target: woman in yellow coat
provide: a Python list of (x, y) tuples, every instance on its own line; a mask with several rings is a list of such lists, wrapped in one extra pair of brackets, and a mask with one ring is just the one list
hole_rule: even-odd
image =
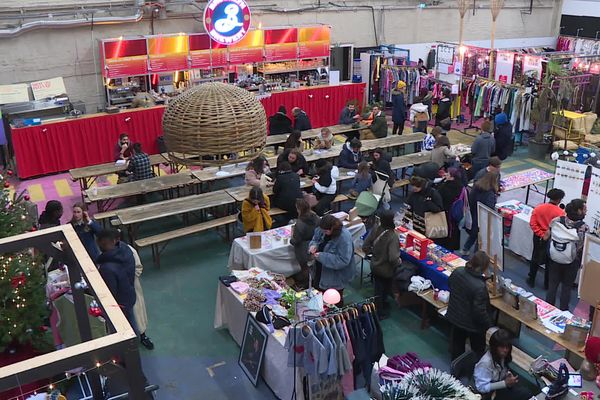
[(269, 214), (270, 206), (270, 201), (268, 196), (264, 195), (262, 191), (259, 187), (252, 187), (248, 197), (242, 203), (242, 212), (241, 210), (244, 232), (260, 232), (271, 229), (272, 224), (272, 220)]

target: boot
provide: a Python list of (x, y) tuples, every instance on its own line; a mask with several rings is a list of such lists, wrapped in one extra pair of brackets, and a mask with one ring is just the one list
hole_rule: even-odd
[(153, 350), (154, 348), (154, 344), (148, 336), (147, 337), (145, 333), (142, 333), (140, 337), (141, 344), (147, 349), (149, 350)]

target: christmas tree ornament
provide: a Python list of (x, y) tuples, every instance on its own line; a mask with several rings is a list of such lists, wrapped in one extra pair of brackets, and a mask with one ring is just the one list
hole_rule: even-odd
[(26, 193), (23, 197), (25, 201), (30, 201), (30, 196), (27, 194)]
[(5, 187), (3, 188), (8, 188), (10, 187), (10, 183), (7, 181), (5, 181), (3, 185)]
[(9, 176), (13, 176), (14, 173), (13, 170), (9, 169), (8, 168), (7, 173)]
[(92, 300), (90, 303), (89, 307), (88, 312), (91, 316), (98, 317), (102, 315), (102, 311), (97, 302), (95, 301), (97, 300)]

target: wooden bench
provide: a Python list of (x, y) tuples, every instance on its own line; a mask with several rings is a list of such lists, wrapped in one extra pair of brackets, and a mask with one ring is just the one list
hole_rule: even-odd
[[(191, 235), (209, 230), (214, 228), (225, 227), (226, 231), (226, 239), (230, 241), (229, 225), (234, 224), (238, 222), (237, 214), (234, 214), (181, 228), (136, 240), (135, 244), (138, 248), (151, 246), (154, 264), (160, 268), (160, 255), (168, 243), (174, 239)], [(278, 208), (272, 208), (269, 213), (271, 216), (284, 214), (288, 212)], [(165, 244), (162, 247), (158, 247), (161, 243)]]
[(407, 196), (408, 192), (408, 187), (410, 184), (410, 180), (408, 179), (399, 179), (394, 182), (394, 183), (391, 189), (393, 190), (396, 189), (402, 188), (404, 197), (405, 196)]
[(107, 224), (107, 222), (106, 221), (117, 216), (116, 212), (118, 211), (115, 209), (111, 210), (94, 214), (93, 219), (101, 223), (104, 228), (106, 228)]

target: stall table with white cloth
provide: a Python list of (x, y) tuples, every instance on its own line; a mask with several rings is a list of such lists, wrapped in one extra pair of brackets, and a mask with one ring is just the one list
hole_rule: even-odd
[[(291, 225), (269, 230), (262, 233), (262, 245), (260, 249), (249, 249), (248, 236), (237, 238), (233, 241), (229, 256), (228, 265), (229, 269), (249, 269), (255, 267), (282, 274), (288, 277), (300, 272), (300, 267), (295, 257), (294, 248), (289, 242), (292, 234)], [(348, 227), (355, 243), (366, 231), (366, 229), (363, 223), (359, 223)]]
[[(274, 333), (270, 333), (268, 337), (261, 370), (261, 376), (277, 398), (286, 400), (291, 398), (294, 391), (294, 368), (288, 366), (288, 352), (284, 346), (287, 334), (282, 330), (275, 330)], [(244, 307), (242, 297), (230, 288), (219, 282), (217, 293), (214, 325), (214, 329), (226, 328), (239, 347), (242, 345), (246, 320), (249, 313)], [(296, 399), (303, 399), (302, 376), (300, 369), (296, 369)], [(268, 333), (268, 328), (260, 322), (260, 327)]]
[(514, 253), (530, 261), (533, 250), (533, 232), (530, 226), (530, 219), (533, 208), (516, 200), (509, 200), (504, 202), (495, 204), (498, 211), (502, 208), (512, 209), (516, 212), (512, 218), (512, 223), (508, 239), (508, 243), (505, 243), (505, 247), (512, 251)]

